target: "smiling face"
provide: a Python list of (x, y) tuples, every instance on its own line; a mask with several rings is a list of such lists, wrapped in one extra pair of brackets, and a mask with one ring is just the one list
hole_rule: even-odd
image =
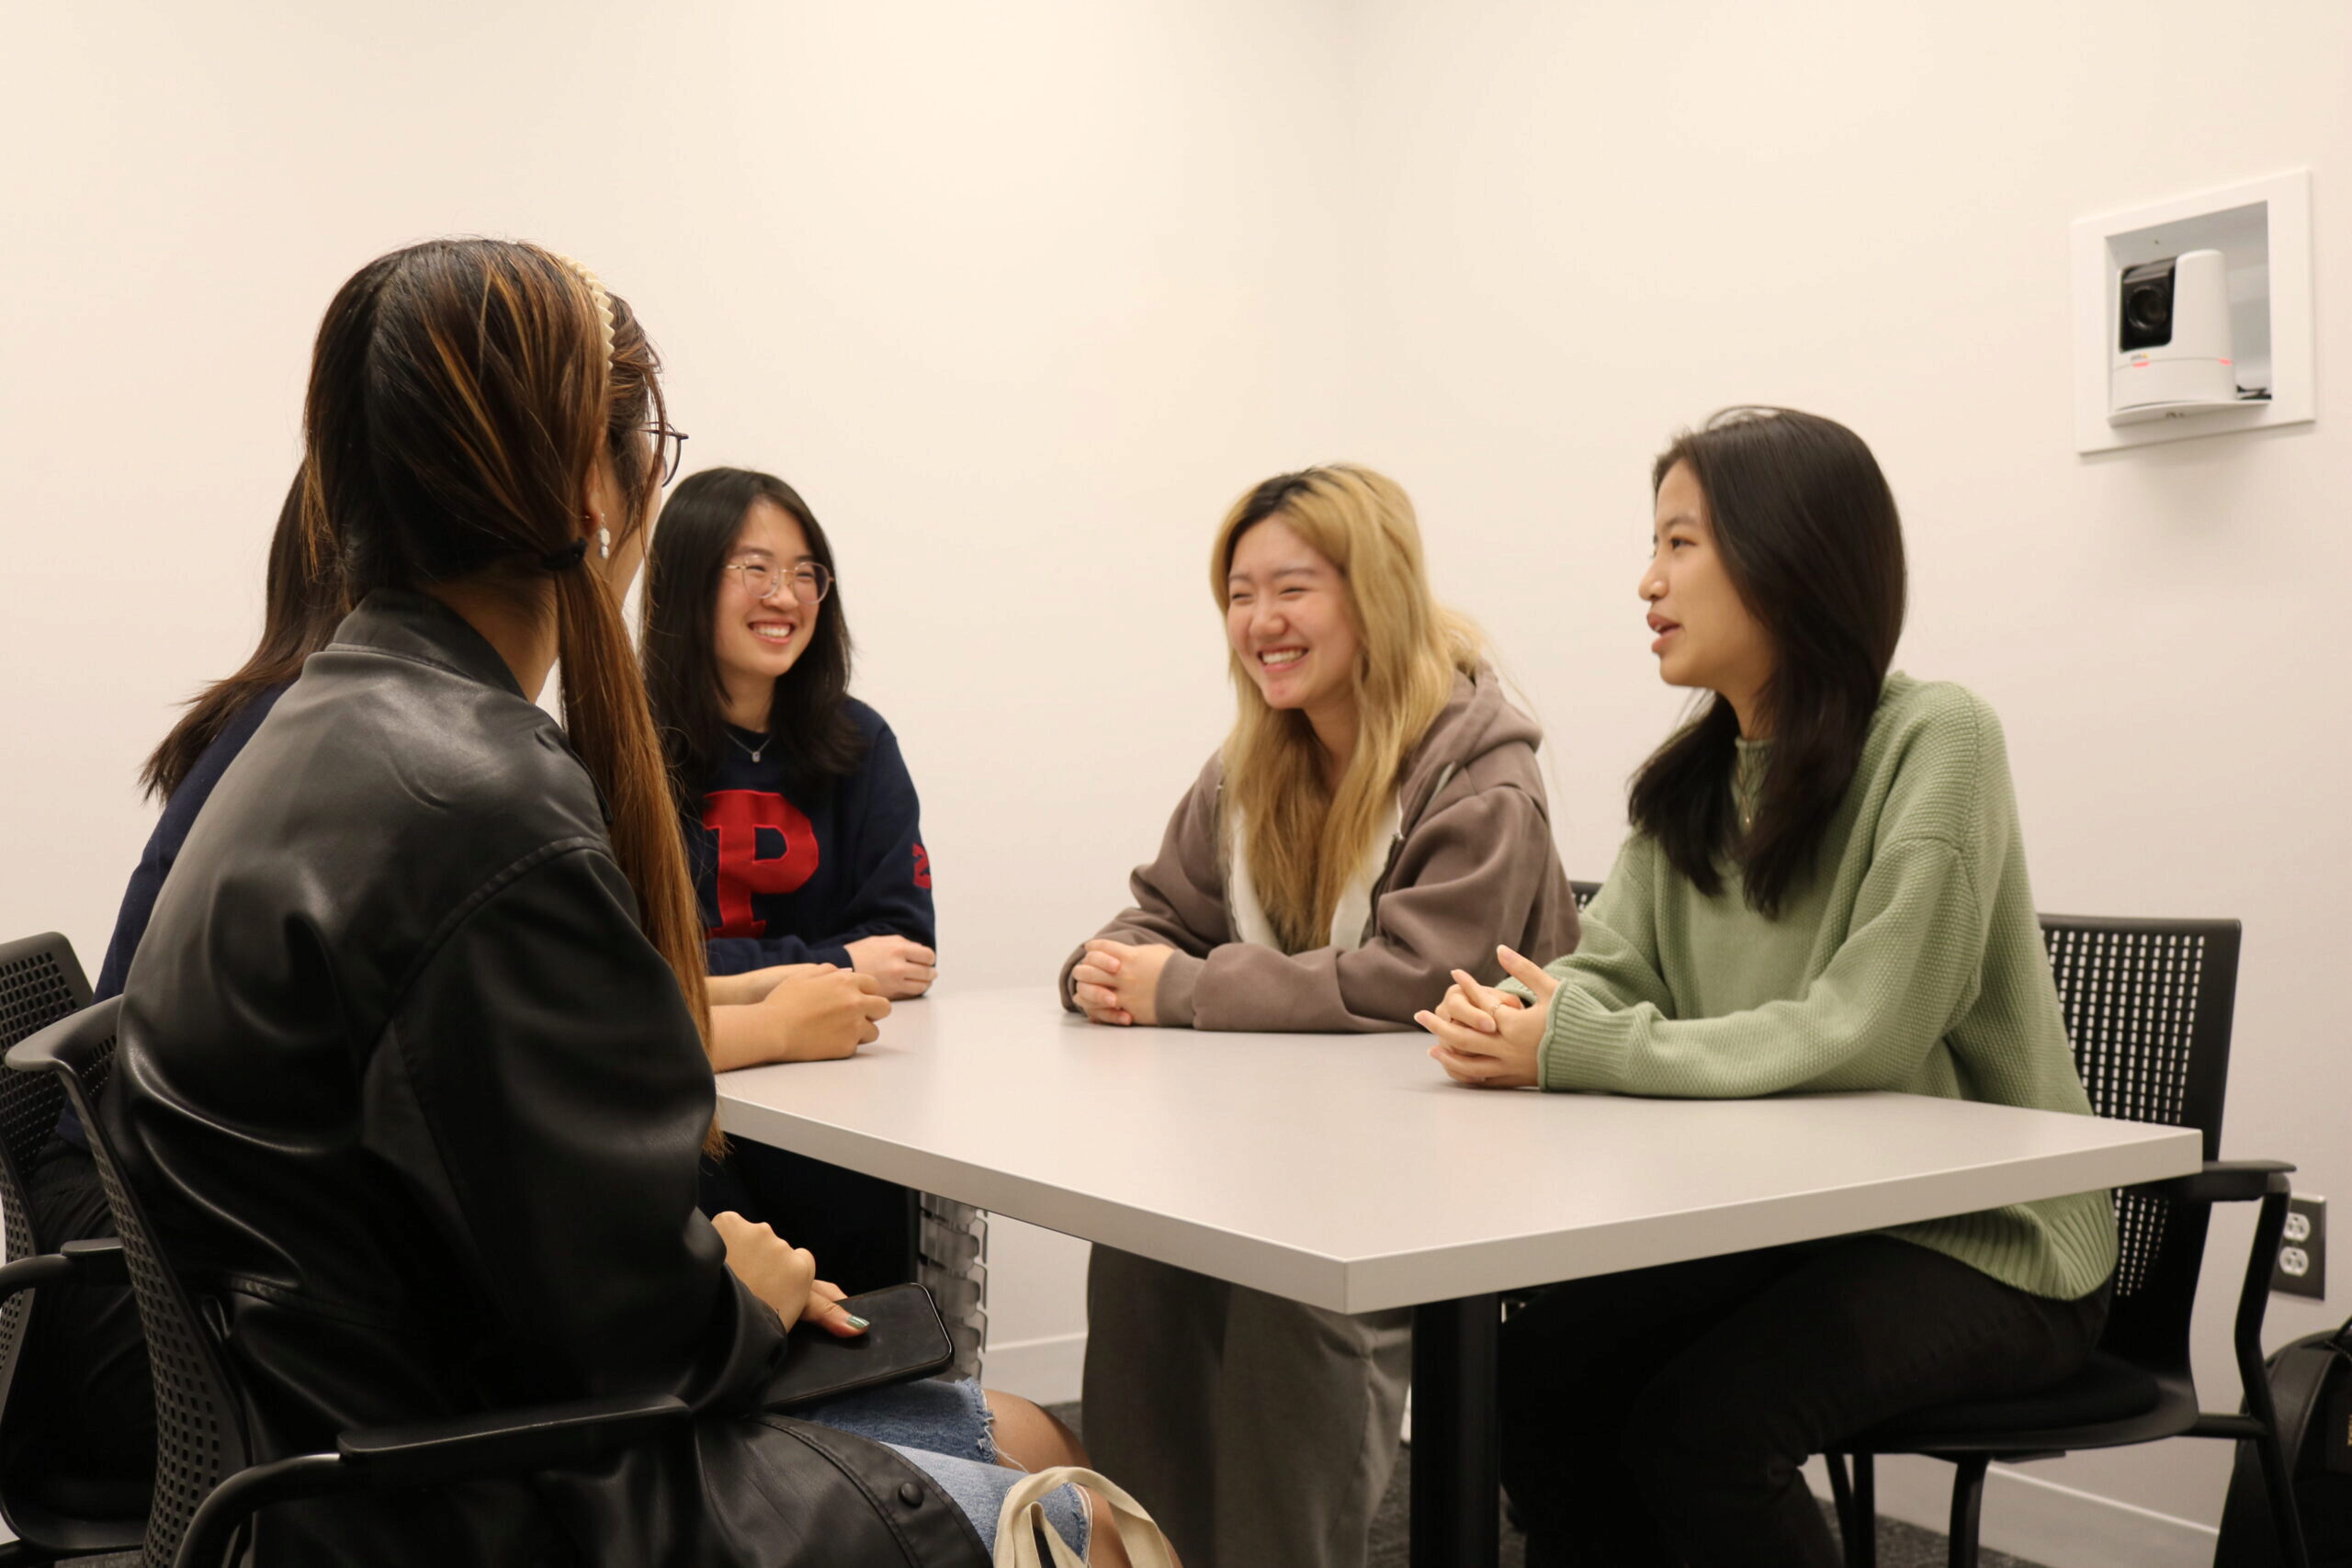
[(1249, 528), (1235, 544), (1227, 578), (1227, 612), (1229, 643), (1271, 707), (1317, 713), (1354, 704), (1354, 673), (1362, 650), (1344, 581), (1338, 569), (1283, 520), (1274, 515)]
[[(714, 610), (714, 652), (722, 688), (729, 694), (729, 715), (764, 714), (773, 682), (796, 664), (814, 636), (823, 604), (804, 604), (795, 597), (787, 580), (763, 602), (745, 589), (741, 571), (721, 570)], [(786, 511), (764, 498), (753, 502), (726, 558), (728, 563), (755, 562), (768, 567), (777, 578), (786, 578), (794, 565), (815, 559), (804, 529)]]
[(1649, 608), (1648, 619), (1662, 679), (1670, 685), (1714, 690), (1725, 696), (1740, 714), (1744, 729), (1753, 735), (1755, 700), (1773, 672), (1774, 654), (1769, 633), (1749, 611), (1734, 584), (1715, 536), (1706, 496), (1689, 465), (1678, 462), (1660, 482), (1656, 499), (1654, 553), (1641, 578), (1638, 592)]

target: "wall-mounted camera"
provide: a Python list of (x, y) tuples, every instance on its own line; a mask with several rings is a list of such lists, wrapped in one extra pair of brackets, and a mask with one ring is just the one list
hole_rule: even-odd
[(2297, 170), (2075, 221), (2073, 227), (2073, 355), (2075, 449), (2087, 455), (2191, 437), (2312, 422), (2314, 416), (2310, 174)]
[(2116, 422), (2159, 416), (2177, 410), (2237, 403), (2241, 400), (2233, 364), (2227, 264), (2222, 250), (2201, 249), (2122, 269), (2118, 281), (2118, 334), (2112, 367), (2110, 410)]
[(2121, 326), (2120, 350), (2124, 352), (2166, 346), (2171, 344), (2174, 294), (2178, 257), (2130, 268), (2121, 275), (2120, 296)]

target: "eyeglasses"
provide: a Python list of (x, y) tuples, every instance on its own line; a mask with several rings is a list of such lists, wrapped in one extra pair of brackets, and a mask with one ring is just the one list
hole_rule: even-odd
[(684, 442), (689, 437), (685, 432), (663, 425), (650, 425), (643, 428), (646, 433), (656, 437), (662, 468), (662, 483), (665, 487), (675, 479), (682, 461)]
[(788, 585), (792, 597), (803, 604), (816, 604), (825, 598), (832, 583), (832, 574), (823, 564), (808, 560), (783, 567), (763, 560), (729, 561), (722, 570), (737, 573), (745, 591), (757, 601), (764, 602)]

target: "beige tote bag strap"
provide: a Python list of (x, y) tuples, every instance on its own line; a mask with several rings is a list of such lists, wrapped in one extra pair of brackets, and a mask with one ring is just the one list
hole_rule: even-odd
[[(1081, 1485), (1099, 1495), (1109, 1506), (1111, 1521), (1136, 1568), (1175, 1568), (1175, 1559), (1164, 1535), (1148, 1512), (1119, 1486), (1091, 1470), (1077, 1467), (1056, 1467), (1024, 1475), (1006, 1496), (999, 1516), (993, 1568), (1084, 1568), (1083, 1562), (1046, 1522), (1042, 1503), (1046, 1495), (1065, 1484)], [(1037, 1541), (1042, 1533), (1051, 1555), (1051, 1565), (1040, 1558)]]

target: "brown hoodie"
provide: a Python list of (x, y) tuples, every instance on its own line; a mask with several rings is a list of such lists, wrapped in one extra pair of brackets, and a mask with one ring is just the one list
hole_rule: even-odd
[[(1170, 821), (1159, 855), (1130, 878), (1135, 903), (1096, 934), (1102, 939), (1177, 948), (1157, 985), (1156, 1011), (1161, 1024), (1225, 1031), (1365, 1032), (1409, 1029), (1414, 1011), (1435, 1006), (1459, 966), (1492, 984), (1502, 976), (1494, 948), (1506, 942), (1541, 964), (1574, 950), (1579, 931), (1574, 898), (1551, 837), (1546, 794), (1535, 760), (1541, 727), (1508, 701), (1492, 669), (1482, 665), (1476, 677), (1457, 676), (1452, 698), (1401, 769), (1398, 833), (1372, 890), (1372, 911), (1358, 948), (1327, 946), (1294, 955), (1238, 939), (1227, 891), (1229, 852), (1221, 815), (1222, 760), (1213, 757)], [(1073, 1011), (1070, 977), (1083, 947), (1062, 966), (1061, 995)]]

